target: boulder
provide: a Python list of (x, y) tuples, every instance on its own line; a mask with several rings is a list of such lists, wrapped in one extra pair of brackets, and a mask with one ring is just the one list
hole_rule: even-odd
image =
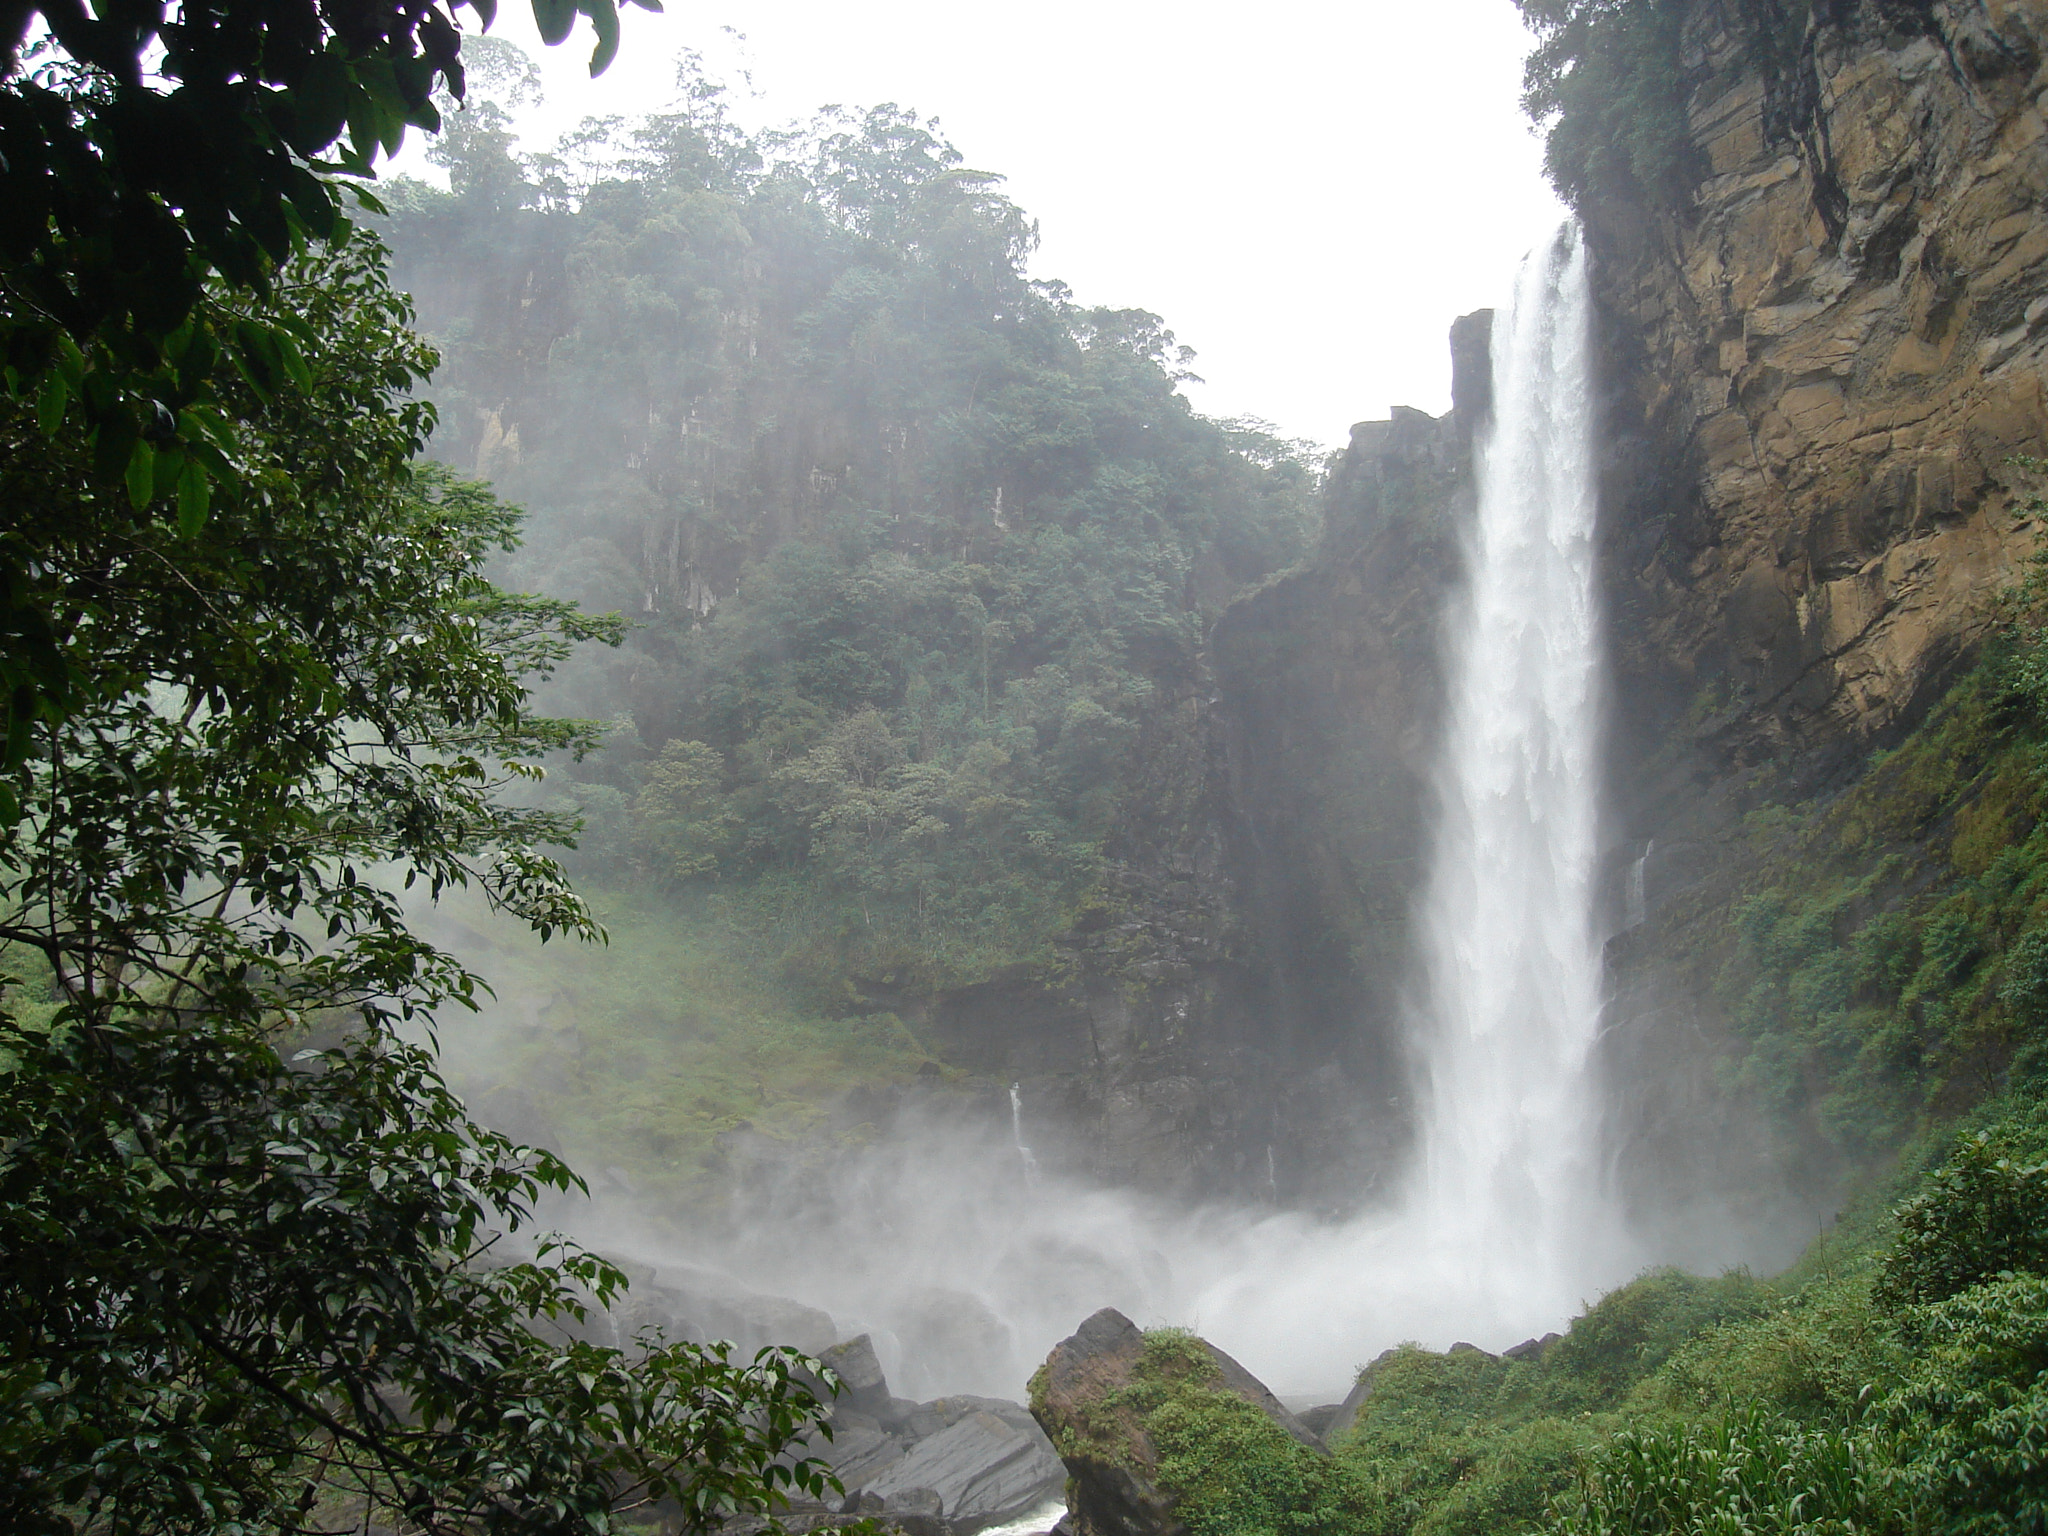
[(1305, 1427), (1318, 1436), (1327, 1439), (1331, 1427), (1342, 1410), (1343, 1403), (1328, 1403), (1310, 1407), (1300, 1412), (1298, 1416)]
[(930, 1405), (901, 1398), (892, 1398), (887, 1408), (877, 1411), (876, 1417), (883, 1427), (891, 1432), (912, 1440), (925, 1438), (945, 1427)]
[(1374, 1374), (1379, 1366), (1398, 1351), (1389, 1348), (1361, 1370), (1352, 1388), (1321, 1432), (1332, 1444), (1338, 1437), (1351, 1429), (1371, 1393)]
[(842, 1389), (834, 1403), (840, 1411), (850, 1409), (874, 1415), (878, 1419), (890, 1411), (895, 1402), (869, 1335), (864, 1333), (853, 1339), (819, 1351), (818, 1360), (838, 1376)]
[[(966, 1408), (936, 1433), (914, 1443), (902, 1457), (863, 1483), (862, 1499), (880, 1498), (884, 1510), (892, 1515), (902, 1508), (941, 1515), (963, 1535), (1020, 1516), (1058, 1493), (1065, 1475), (1062, 1463), (1036, 1422), (1018, 1404), (1003, 1403)], [(938, 1509), (925, 1511), (921, 1501), (926, 1494), (937, 1497)]]
[[(863, 1530), (898, 1533), (902, 1536), (958, 1536), (952, 1525), (939, 1517), (914, 1511), (884, 1513), (878, 1508), (850, 1508), (834, 1513), (783, 1513), (775, 1524), (791, 1536), (847, 1530), (856, 1526)], [(774, 1528), (766, 1516), (746, 1516), (727, 1520), (718, 1530), (721, 1536), (765, 1536)]]
[(1559, 1342), (1561, 1335), (1555, 1332), (1549, 1332), (1539, 1338), (1530, 1338), (1503, 1351), (1502, 1358), (1517, 1361), (1538, 1361), (1554, 1343)]
[(845, 1488), (858, 1490), (904, 1456), (904, 1445), (899, 1439), (886, 1433), (870, 1419), (866, 1423), (834, 1420), (833, 1437), (829, 1442), (815, 1435), (805, 1448), (805, 1454), (826, 1461)]
[(786, 1297), (759, 1292), (717, 1272), (686, 1266), (654, 1268), (617, 1255), (610, 1255), (632, 1282), (622, 1302), (612, 1312), (594, 1308), (587, 1324), (563, 1331), (614, 1347), (629, 1348), (641, 1332), (657, 1328), (669, 1339), (696, 1342), (729, 1341), (741, 1357), (773, 1344), (816, 1355), (839, 1339), (838, 1329), (829, 1314)]
[(918, 1405), (920, 1419), (928, 1419), (934, 1427), (924, 1433), (935, 1433), (976, 1412), (986, 1412), (1013, 1424), (1035, 1439), (1043, 1434), (1030, 1411), (1022, 1405), (1010, 1400), (958, 1394), (936, 1399), (929, 1403)]
[[(1144, 1353), (1144, 1334), (1123, 1314), (1107, 1307), (1087, 1319), (1073, 1335), (1056, 1346), (1033, 1381), (1031, 1411), (1060, 1452), (1068, 1474), (1073, 1536), (1185, 1536), (1186, 1528), (1175, 1513), (1175, 1497), (1157, 1484), (1158, 1454), (1135, 1411), (1127, 1406), (1109, 1407), (1108, 1400), (1128, 1384)], [(1252, 1403), (1302, 1445), (1324, 1453), (1323, 1441), (1234, 1359), (1205, 1341), (1199, 1341), (1218, 1369), (1217, 1386)]]

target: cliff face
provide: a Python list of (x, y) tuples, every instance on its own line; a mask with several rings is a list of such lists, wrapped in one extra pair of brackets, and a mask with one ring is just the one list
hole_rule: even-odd
[(1610, 950), (1617, 1002), (1607, 1050), (1622, 1168), (1643, 1201), (1695, 1222), (1698, 1202), (1735, 1205), (1744, 1226), (1825, 1202), (1837, 1171), (1809, 1128), (1772, 1126), (1716, 1083), (1731, 1028), (1701, 957), (1771, 853), (1744, 816), (1767, 804), (1817, 808), (1860, 781), (1871, 757), (1922, 718), (1993, 622), (1995, 600), (2036, 537), (2012, 517), (2023, 475), (2008, 460), (2048, 443), (2042, 369), (2048, 354), (2048, 125), (2042, 113), (2048, 10), (2039, 4), (1848, 3), (1815, 6), (1792, 71), (1771, 77), (1752, 46), (1754, 6), (1698, 5), (1684, 47), (1691, 130), (1706, 176), (1684, 210), (1598, 200), (1582, 210), (1594, 255), (1610, 396), (1604, 563), (1616, 663), (1612, 785), (1616, 869), (1633, 866), (1644, 922)]
[(1017, 1079), (1034, 1114), (1060, 1128), (1038, 1154), (1070, 1172), (1190, 1197), (1236, 1196), (1339, 1213), (1371, 1202), (1405, 1164), (1412, 1137), (1409, 1044), (1410, 919), (1431, 815), (1430, 790), (1442, 711), (1442, 615), (1463, 567), (1461, 534), (1473, 511), (1472, 437), (1488, 406), (1490, 314), (1480, 312), (1453, 327), (1455, 409), (1441, 420), (1410, 409), (1356, 427), (1327, 488), (1325, 541), (1314, 559), (1232, 603), (1212, 629), (1201, 676), (1168, 713), (1142, 815), (1119, 831), (1113, 909), (1085, 915), (1065, 942), (1067, 984), (997, 983), (935, 998), (876, 998), (909, 1018), (955, 1062), (987, 1077)]
[(1463, 318), (1452, 331), (1456, 406), (1445, 419), (1398, 408), (1389, 421), (1359, 424), (1329, 483), (1325, 543), (1316, 560), (1230, 606), (1210, 637), (1231, 813), (1225, 827), (1242, 911), (1268, 985), (1266, 1033), (1296, 1067), (1299, 1090), (1286, 1144), (1302, 1166), (1292, 1188), (1325, 1209), (1357, 1204), (1402, 1165), (1411, 1136), (1409, 1025), (1403, 1006), (1410, 975), (1410, 922), (1431, 816), (1430, 792), (1442, 706), (1442, 614), (1462, 571), (1462, 532), (1473, 512), (1472, 434), (1487, 405), (1489, 313)]
[[(1923, 8), (1867, 5), (1820, 7), (1801, 54), (1804, 78), (1768, 83), (1752, 63), (1747, 30), (1721, 5), (1700, 6), (1688, 35), (1692, 134), (1710, 173), (1682, 212), (1599, 204), (1587, 209), (1613, 382), (1608, 558), (1625, 740), (1639, 756), (1680, 726), (1709, 765), (1739, 767), (1868, 744), (1901, 723), (1984, 629), (1987, 593), (2009, 576), (2026, 536), (2012, 526), (2009, 455), (2040, 448), (2048, 422), (2041, 367), (2048, 354), (2048, 131), (2040, 99), (2048, 10), (2037, 4), (1938, 4)], [(1655, 813), (1630, 810), (1631, 828), (1647, 836)]]

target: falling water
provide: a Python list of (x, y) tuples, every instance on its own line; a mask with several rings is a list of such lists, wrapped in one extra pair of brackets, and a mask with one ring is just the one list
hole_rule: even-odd
[(1310, 1380), (1313, 1356), (1414, 1338), (1441, 1346), (1462, 1337), (1496, 1348), (1565, 1324), (1585, 1301), (1631, 1274), (1641, 1262), (1602, 1196), (1589, 1062), (1602, 1004), (1601, 937), (1596, 912), (1601, 673), (1594, 548), (1596, 510), (1587, 257), (1570, 226), (1528, 257), (1493, 332), (1494, 417), (1478, 456), (1480, 499), (1467, 547), (1468, 586), (1446, 627), (1448, 703), (1438, 772), (1439, 814), (1418, 912), (1418, 980), (1411, 1013), (1419, 1065), (1421, 1154), (1399, 1205), (1333, 1230), (1277, 1217), (1254, 1232), (1259, 1251), (1237, 1278), (1200, 1289), (1196, 1310), (1241, 1357)]
[(1024, 1135), (1022, 1085), (1010, 1085), (1011, 1143), (957, 1144), (944, 1132), (878, 1146), (843, 1170), (830, 1209), (865, 1213), (821, 1244), (809, 1219), (756, 1221), (722, 1262), (765, 1291), (791, 1291), (886, 1340), (904, 1313), (903, 1256), (913, 1253), (920, 1284), (987, 1305), (1011, 1331), (1010, 1376), (990, 1365), (959, 1366), (948, 1390), (1015, 1391), (1022, 1372), (1090, 1310), (1114, 1304), (1139, 1320), (1193, 1325), (1279, 1389), (1342, 1396), (1357, 1365), (1404, 1338), (1444, 1347), (1461, 1338), (1495, 1349), (1566, 1324), (1583, 1303), (1640, 1267), (1601, 1200), (1587, 1067), (1601, 1006), (1600, 932), (1596, 924), (1596, 781), (1601, 721), (1586, 260), (1571, 229), (1530, 256), (1493, 332), (1495, 417), (1479, 456), (1480, 503), (1468, 545), (1468, 589), (1446, 630), (1449, 697), (1439, 771), (1440, 813), (1418, 913), (1418, 977), (1414, 1009), (1422, 1151), (1399, 1203), (1336, 1223), (1278, 1201), (1277, 1156), (1268, 1148), (1266, 1210), (1181, 1212), (1039, 1169)]
[(1425, 995), (1425, 1141), (1419, 1213), (1440, 1241), (1483, 1257), (1497, 1273), (1536, 1294), (1570, 1290), (1599, 1216), (1587, 1065), (1601, 1004), (1600, 946), (1594, 918), (1600, 706), (1599, 622), (1594, 583), (1595, 490), (1586, 255), (1570, 227), (1526, 259), (1511, 307), (1497, 318), (1493, 344), (1495, 418), (1481, 455), (1479, 509), (1470, 544), (1470, 589), (1451, 644), (1441, 815), (1420, 921)]
[(1027, 1184), (1035, 1184), (1039, 1168), (1032, 1150), (1024, 1141), (1022, 1135), (1022, 1107), (1021, 1084), (1013, 1082), (1010, 1087), (1009, 1094), (1012, 1117), (1013, 1144), (1019, 1156)]
[(1642, 853), (1631, 863), (1625, 886), (1625, 901), (1624, 930), (1633, 929), (1642, 925), (1647, 919), (1647, 865), (1655, 844), (1655, 838), (1646, 840)]

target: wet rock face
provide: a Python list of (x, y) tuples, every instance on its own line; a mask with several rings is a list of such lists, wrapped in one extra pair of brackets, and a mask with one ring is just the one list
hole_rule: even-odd
[(1027, 1143), (1042, 1170), (1193, 1200), (1222, 1197), (1340, 1214), (1372, 1202), (1408, 1154), (1410, 1070), (1398, 1000), (1408, 967), (1407, 927), (1422, 846), (1441, 698), (1441, 613), (1460, 572), (1460, 529), (1472, 506), (1471, 444), (1490, 407), (1490, 312), (1476, 312), (1451, 328), (1454, 410), (1441, 420), (1408, 408), (1357, 427), (1327, 490), (1327, 538), (1311, 562), (1229, 605), (1156, 720), (1125, 820), (1112, 835), (1108, 890), (1061, 941), (1063, 979), (1012, 977), (930, 996), (864, 983), (867, 1005), (897, 1012), (952, 1064), (1023, 1092)]
[[(1187, 1528), (1175, 1512), (1175, 1496), (1158, 1484), (1159, 1455), (1134, 1409), (1114, 1397), (1130, 1384), (1146, 1349), (1143, 1332), (1121, 1313), (1105, 1307), (1084, 1321), (1074, 1334), (1056, 1346), (1033, 1382), (1031, 1412), (1061, 1454), (1068, 1475), (1069, 1517), (1061, 1525), (1075, 1536), (1184, 1536)], [(1205, 1341), (1201, 1343), (1219, 1370), (1218, 1386), (1256, 1405), (1301, 1444), (1322, 1452), (1324, 1443), (1236, 1361)]]
[(1425, 854), (1443, 701), (1443, 614), (1462, 575), (1461, 534), (1475, 507), (1470, 445), (1490, 403), (1490, 315), (1482, 311), (1452, 327), (1455, 410), (1440, 420), (1409, 409), (1357, 426), (1330, 484), (1325, 545), (1313, 562), (1230, 607), (1213, 630), (1211, 645), (1229, 783), (1228, 841), (1243, 913), (1267, 970), (1266, 1033), (1298, 1068), (1284, 1101), (1284, 1132), (1271, 1138), (1304, 1166), (1281, 1182), (1281, 1193), (1333, 1213), (1372, 1200), (1375, 1174), (1390, 1184), (1411, 1143), (1409, 1028), (1400, 1006), (1411, 963), (1410, 925)]
[(833, 1404), (831, 1439), (819, 1435), (804, 1453), (827, 1462), (846, 1491), (842, 1513), (876, 1516), (907, 1529), (923, 1520), (933, 1532), (964, 1536), (1023, 1514), (1057, 1494), (1064, 1476), (1060, 1461), (1037, 1423), (1020, 1404), (999, 1399), (957, 1395), (920, 1403), (894, 1397), (867, 1334), (825, 1350), (818, 1358), (839, 1378), (841, 1389)]

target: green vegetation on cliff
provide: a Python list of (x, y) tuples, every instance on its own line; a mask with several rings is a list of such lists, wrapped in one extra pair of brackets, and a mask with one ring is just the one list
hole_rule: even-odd
[(1744, 65), (1754, 71), (1770, 94), (1769, 129), (1793, 137), (1803, 131), (1800, 84), (1810, 0), (1747, 0), (1709, 10), (1691, 0), (1515, 0), (1538, 40), (1525, 65), (1524, 105), (1532, 118), (1547, 128), (1546, 169), (1561, 194), (1576, 208), (1591, 200), (1617, 199), (1654, 208), (1684, 208), (1706, 168), (1704, 157), (1692, 137), (1688, 113), (1690, 91), (1703, 78), (1698, 57), (1688, 59), (1688, 32), (1726, 28)]
[[(1194, 415), (1175, 388), (1187, 356), (1151, 314), (1077, 307), (1061, 287), (1025, 277), (1035, 226), (920, 119), (895, 107), (826, 116), (800, 135), (748, 137), (726, 118), (719, 88), (685, 71), (686, 110), (631, 125), (592, 125), (568, 161), (514, 156), (499, 108), (478, 105), (444, 151), (452, 190), (402, 189), (390, 230), (402, 271), (448, 358), (435, 386), (446, 424), (437, 450), (471, 462), (532, 512), (517, 579), (635, 619), (627, 653), (573, 679), (577, 712), (632, 718), (609, 752), (555, 785), (591, 822), (580, 869), (676, 892), (717, 887), (731, 921), (777, 938), (784, 965), (823, 999), (854, 976), (944, 986), (1043, 961), (1136, 826), (1175, 823), (1200, 771), (1193, 716), (1205, 624), (1234, 591), (1302, 558), (1313, 544), (1315, 474), (1291, 444)], [(508, 95), (523, 89), (524, 61), (501, 48), (494, 78)]]
[[(1732, 1029), (1734, 1047), (1725, 1064), (1727, 1089), (1759, 1100), (1794, 1135), (1858, 1168), (1891, 1154), (1913, 1136), (2007, 1087), (2033, 1085), (2048, 1069), (2048, 674), (2048, 635), (2041, 612), (2046, 566), (2038, 557), (2025, 584), (2008, 599), (2007, 621), (1974, 668), (1901, 744), (1873, 757), (1849, 787), (1822, 803), (1764, 804), (1749, 812), (1731, 876), (1687, 891), (1657, 923), (1673, 972), (1718, 1001)], [(2041, 518), (2038, 500), (2022, 515)]]

